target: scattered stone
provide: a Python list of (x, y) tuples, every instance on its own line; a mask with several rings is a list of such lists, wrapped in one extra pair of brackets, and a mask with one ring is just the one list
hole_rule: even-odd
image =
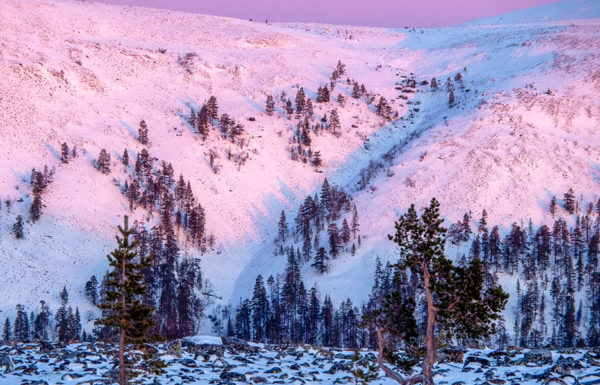
[(532, 366), (550, 365), (553, 363), (552, 356), (551, 352), (546, 350), (532, 350), (525, 353), (522, 363), (524, 365), (533, 364)]
[(334, 374), (339, 371), (344, 371), (348, 372), (352, 369), (351, 368), (350, 364), (345, 362), (346, 361), (337, 361), (324, 373), (330, 374)]
[(229, 380), (233, 381), (246, 382), (246, 376), (243, 374), (235, 372), (225, 371), (221, 373), (220, 378), (223, 380)]
[(13, 371), (14, 367), (13, 361), (11, 357), (8, 353), (0, 353), (0, 368), (4, 366), (4, 374), (9, 373)]
[(188, 368), (197, 368), (198, 366), (195, 360), (194, 360), (190, 358), (183, 358), (181, 359), (177, 359), (173, 361), (172, 362), (180, 364)]
[(439, 351), (437, 355), (438, 359), (438, 363), (447, 363), (449, 362), (462, 364), (463, 362), (464, 355), (466, 352), (466, 350), (457, 348), (444, 348)]
[(167, 345), (167, 353), (175, 356), (179, 358), (182, 356), (182, 339), (178, 339), (171, 342)]

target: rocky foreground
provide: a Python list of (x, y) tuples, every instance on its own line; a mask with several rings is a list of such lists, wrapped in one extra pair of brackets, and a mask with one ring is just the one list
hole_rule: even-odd
[[(210, 337), (193, 337), (158, 346), (158, 353), (167, 365), (165, 374), (158, 376), (148, 374), (139, 376), (135, 382), (142, 384), (222, 384), (250, 383), (279, 384), (334, 384), (355, 383), (351, 371), (355, 364), (352, 359), (353, 352), (347, 350), (318, 348), (307, 346), (269, 346), (247, 343), (242, 340)], [(440, 352), (435, 379), (437, 384), (574, 384), (588, 385), (600, 384), (600, 348), (588, 350), (569, 349), (556, 351), (546, 350), (469, 350), (447, 349)], [(0, 347), (0, 383), (5, 385), (22, 384), (36, 385), (53, 384), (112, 384), (116, 371), (115, 360), (110, 354), (110, 346), (98, 343), (79, 343), (60, 348), (49, 344), (19, 344)], [(381, 373), (373, 384), (392, 384), (396, 383)], [(361, 361), (377, 361), (374, 352), (361, 352)]]

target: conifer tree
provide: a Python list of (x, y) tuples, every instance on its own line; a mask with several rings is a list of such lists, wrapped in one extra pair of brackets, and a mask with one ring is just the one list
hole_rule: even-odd
[(352, 235), (353, 239), (356, 239), (356, 235), (358, 231), (359, 233), (360, 228), (358, 214), (356, 205), (353, 205), (353, 214), (351, 223), (351, 227)]
[(110, 172), (110, 155), (105, 149), (101, 149), (100, 153), (96, 162), (96, 166), (98, 170), (104, 174), (109, 174)]
[(107, 313), (103, 318), (95, 321), (99, 325), (111, 328), (118, 328), (119, 334), (119, 385), (126, 385), (127, 377), (125, 362), (125, 351), (127, 343), (142, 343), (146, 341), (148, 329), (152, 326), (152, 308), (142, 303), (141, 298), (146, 292), (147, 288), (143, 278), (142, 269), (151, 266), (151, 256), (136, 256), (137, 240), (130, 241), (130, 237), (135, 234), (135, 229), (128, 227), (128, 217), (124, 215), (124, 225), (118, 227), (120, 235), (116, 237), (118, 246), (107, 258), (112, 269), (107, 275), (106, 288), (103, 302), (98, 306)]
[(298, 91), (295, 98), (296, 110), (297, 113), (300, 114), (304, 111), (305, 107), (305, 93), (303, 88), (301, 87)]
[(395, 235), (387, 237), (398, 245), (400, 258), (396, 266), (396, 281), (401, 279), (398, 273), (408, 270), (421, 280), (420, 288), (425, 292), (427, 316), (424, 339), (424, 356), (421, 373), (407, 379), (384, 363), (384, 351), (388, 351), (388, 342), (384, 337), (384, 333), (400, 338), (407, 346), (406, 353), (409, 359), (396, 357), (396, 363), (407, 369), (413, 366), (417, 362), (415, 354), (422, 348), (418, 346), (418, 331), (414, 314), (414, 302), (410, 296), (406, 297), (397, 291), (387, 297), (380, 311), (374, 313), (369, 319), (376, 325), (379, 345), (378, 364), (387, 375), (402, 384), (420, 382), (427, 385), (433, 385), (433, 366), (436, 360), (436, 323), (451, 336), (455, 334), (458, 338), (475, 338), (488, 335), (496, 330), (494, 322), (500, 317), (500, 313), (506, 304), (508, 296), (500, 287), (483, 288), (483, 267), (481, 261), (475, 258), (465, 267), (454, 266), (452, 262), (445, 257), (444, 250), (446, 229), (442, 225), (443, 221), (439, 213), (439, 202), (434, 198), (419, 218), (413, 204), (395, 223)]
[(255, 341), (264, 342), (267, 334), (267, 326), (269, 314), (269, 304), (262, 276), (258, 275), (255, 282), (252, 301), (252, 323)]
[(138, 140), (141, 144), (146, 145), (148, 144), (148, 129), (145, 121), (142, 119), (139, 124), (138, 133)]
[(57, 311), (55, 318), (57, 335), (59, 343), (66, 344), (69, 340), (71, 336), (71, 325), (67, 306), (68, 300), (68, 293), (65, 286), (60, 294), (61, 302), (61, 307)]
[(48, 341), (49, 337), (48, 334), (48, 330), (50, 326), (50, 321), (51, 313), (49, 308), (43, 299), (40, 303), (40, 311), (36, 317), (34, 322), (33, 329), (33, 339), (37, 341)]
[(287, 99), (285, 103), (285, 110), (287, 115), (290, 116), (293, 114), (293, 110), (292, 105), (293, 105), (291, 99)]
[(351, 232), (350, 228), (346, 219), (344, 218), (343, 220), (341, 234), (341, 239), (344, 244), (346, 244), (350, 239)]
[(351, 94), (353, 98), (358, 99), (361, 97), (361, 91), (359, 86), (357, 82), (354, 82), (353, 85), (352, 94)]
[(217, 100), (215, 96), (210, 96), (206, 104), (207, 108), (208, 117), (214, 121), (214, 120), (218, 119), (218, 105)]
[(31, 221), (35, 223), (36, 221), (40, 219), (42, 211), (42, 203), (41, 196), (38, 194), (34, 194), (32, 204), (30, 207), (30, 217)]
[(90, 280), (86, 282), (85, 287), (85, 294), (88, 299), (93, 305), (97, 305), (98, 301), (98, 283), (97, 279), (95, 275), (94, 275), (92, 276), (91, 276)]
[(455, 103), (455, 98), (454, 93), (452, 89), (450, 89), (449, 92), (449, 96), (448, 103), (450, 107), (453, 107)]
[(334, 135), (339, 136), (341, 133), (341, 125), (338, 114), (337, 109), (331, 110), (329, 127)]
[(567, 212), (572, 215), (574, 213), (576, 204), (574, 192), (572, 186), (564, 195), (564, 207)]
[(314, 262), (311, 266), (320, 274), (325, 274), (328, 270), (328, 266), (327, 262), (328, 258), (327, 253), (324, 247), (319, 247), (314, 258)]
[(22, 342), (29, 342), (30, 334), (29, 325), (29, 321), (23, 305), (17, 303), (16, 308), (17, 312), (15, 320), (13, 327), (13, 336), (15, 340)]
[(330, 253), (333, 258), (337, 257), (339, 253), (340, 241), (339, 231), (337, 226), (335, 222), (331, 222), (328, 227), (328, 232), (330, 249)]
[(16, 216), (16, 222), (14, 223), (12, 227), (12, 231), (16, 239), (23, 239), (24, 237), (24, 231), (23, 233), (24, 227), (23, 220), (21, 215)]
[(557, 206), (557, 201), (555, 196), (554, 195), (551, 199), (550, 205), (549, 206), (549, 210), (553, 218), (555, 217)]
[(127, 149), (124, 149), (123, 155), (122, 157), (122, 161), (123, 165), (127, 167), (129, 164), (129, 157)]
[(7, 344), (11, 339), (12, 335), (11, 329), (11, 325), (10, 321), (8, 317), (6, 317), (3, 327), (2, 338), (3, 336), (3, 342)]
[(306, 98), (305, 105), (304, 116), (310, 120), (314, 119), (313, 118), (314, 112), (314, 107), (312, 101), (312, 99), (308, 98)]
[(313, 155), (313, 159), (312, 161), (313, 165), (317, 168), (321, 166), (322, 164), (321, 152), (319, 151), (315, 151)]
[[(207, 140), (209, 133), (209, 117), (210, 119), (208, 108), (206, 105), (202, 105), (200, 110), (196, 117), (196, 127), (202, 139), (203, 140)], [(222, 117), (223, 121), (222, 126), (227, 124)], [(223, 115), (228, 118), (228, 115), (224, 114)]]
[(61, 154), (60, 159), (62, 163), (68, 163), (69, 161), (69, 154), (70, 154), (68, 146), (66, 142), (63, 142), (61, 146)]
[(272, 95), (268, 95), (267, 98), (265, 108), (265, 112), (268, 116), (272, 116), (275, 110), (275, 104), (274, 99)]

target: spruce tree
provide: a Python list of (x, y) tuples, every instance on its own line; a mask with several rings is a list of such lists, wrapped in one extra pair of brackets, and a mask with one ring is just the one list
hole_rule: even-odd
[(17, 312), (13, 328), (14, 329), (13, 334), (14, 339), (21, 342), (29, 342), (29, 335), (30, 337), (29, 328), (29, 321), (23, 305), (17, 303), (16, 308)]
[(351, 223), (351, 227), (352, 235), (353, 239), (356, 239), (356, 236), (360, 229), (359, 220), (357, 209), (356, 205), (354, 203), (353, 208), (353, 214)]
[(37, 341), (48, 341), (49, 337), (48, 334), (48, 330), (50, 326), (50, 321), (51, 313), (49, 308), (43, 299), (40, 303), (40, 313), (36, 316), (33, 327), (33, 339)]
[(88, 299), (93, 305), (97, 305), (98, 301), (98, 283), (97, 279), (95, 275), (94, 275), (92, 276), (91, 276), (90, 280), (86, 282), (85, 287), (85, 295)]
[(301, 87), (298, 91), (295, 98), (296, 110), (297, 113), (300, 114), (304, 111), (305, 107), (305, 93), (303, 88)]
[(10, 321), (8, 317), (6, 317), (3, 328), (2, 336), (3, 340), (4, 343), (8, 344), (8, 343), (11, 339), (12, 334), (11, 331), (11, 325)]
[(24, 234), (23, 230), (24, 228), (23, 219), (21, 215), (16, 216), (16, 222), (14, 223), (12, 227), (12, 231), (16, 239), (22, 239), (24, 238)]
[(58, 342), (62, 344), (66, 344), (70, 340), (71, 334), (71, 326), (69, 316), (69, 309), (67, 308), (68, 300), (68, 293), (65, 286), (60, 294), (61, 302), (61, 307), (58, 309), (55, 317)]
[(110, 156), (108, 152), (104, 149), (101, 149), (98, 158), (96, 162), (96, 168), (101, 172), (104, 174), (109, 174), (110, 172)]
[(311, 265), (319, 274), (323, 274), (327, 272), (328, 270), (328, 266), (327, 262), (328, 258), (327, 253), (324, 247), (319, 247), (317, 250), (314, 260), (313, 264)]
[(572, 215), (574, 213), (576, 205), (574, 192), (572, 186), (564, 195), (564, 207), (567, 212)]
[(129, 164), (129, 157), (127, 149), (124, 149), (123, 155), (122, 157), (122, 161), (123, 165), (127, 167)]
[(359, 86), (357, 82), (354, 82), (353, 85), (352, 92), (351, 94), (353, 98), (358, 99), (361, 97), (361, 91)]
[(268, 116), (272, 116), (275, 110), (275, 104), (274, 99), (272, 95), (268, 95), (267, 98), (265, 108), (265, 112)]
[(117, 328), (119, 332), (119, 348), (118, 352), (119, 364), (119, 385), (125, 385), (127, 380), (125, 357), (126, 344), (131, 343), (141, 344), (146, 341), (148, 329), (153, 325), (152, 316), (153, 308), (142, 303), (141, 298), (146, 292), (147, 288), (143, 278), (142, 269), (151, 266), (151, 256), (138, 256), (136, 250), (137, 240), (130, 241), (130, 237), (135, 234), (135, 228), (129, 228), (128, 217), (124, 215), (124, 225), (118, 227), (120, 235), (116, 237), (118, 247), (109, 254), (107, 258), (112, 269), (107, 275), (106, 288), (103, 302), (98, 306), (106, 312), (104, 317), (96, 321), (96, 324), (111, 328)]
[(330, 249), (330, 253), (333, 258), (337, 257), (339, 253), (340, 243), (340, 237), (338, 228), (335, 222), (331, 222), (328, 227), (328, 233)]
[(214, 120), (218, 119), (218, 105), (217, 100), (215, 96), (210, 96), (208, 100), (206, 105), (207, 107), (208, 116), (211, 120), (215, 121)]
[(69, 161), (69, 153), (70, 155), (69, 149), (67, 143), (63, 142), (61, 146), (61, 154), (60, 159), (62, 163), (68, 163)]
[[(413, 204), (395, 223), (396, 234), (387, 236), (397, 244), (401, 256), (396, 266), (396, 282), (401, 280), (400, 273), (408, 271), (413, 275), (420, 277), (417, 284), (424, 292), (426, 300), (426, 322), (423, 348), (418, 343), (418, 330), (414, 314), (415, 304), (411, 297), (396, 291), (387, 296), (380, 310), (370, 315), (370, 321), (376, 326), (379, 345), (378, 364), (387, 375), (401, 384), (419, 382), (429, 385), (433, 384), (433, 366), (436, 360), (436, 323), (450, 337), (474, 339), (483, 336), (487, 336), (495, 331), (495, 323), (506, 304), (508, 296), (500, 287), (496, 286), (483, 290), (484, 275), (482, 263), (476, 257), (465, 267), (455, 266), (444, 254), (446, 229), (442, 225), (443, 221), (439, 213), (439, 202), (434, 198), (419, 218)], [(384, 363), (384, 351), (387, 344), (384, 334), (391, 335), (403, 341), (407, 347), (404, 358), (395, 356), (401, 366), (408, 369), (416, 364), (418, 353), (424, 349), (424, 356), (421, 373), (407, 379)], [(385, 354), (389, 358), (394, 354)]]
[(338, 114), (337, 109), (331, 110), (329, 127), (334, 135), (337, 136), (341, 135), (341, 125)]
[(262, 276), (258, 275), (256, 279), (253, 291), (252, 306), (252, 323), (254, 334), (254, 340), (260, 342), (264, 342), (267, 335), (267, 326), (269, 315), (269, 304)]
[(142, 119), (139, 124), (138, 133), (138, 140), (141, 144), (146, 145), (148, 144), (148, 129), (145, 121)]
[(319, 151), (315, 151), (313, 155), (313, 157), (312, 164), (317, 168), (319, 168), (322, 164), (321, 152)]
[(351, 232), (350, 228), (346, 219), (344, 218), (342, 225), (341, 235), (341, 239), (344, 244), (345, 244), (350, 240)]
[(32, 222), (35, 222), (40, 219), (42, 211), (42, 202), (41, 197), (39, 194), (35, 194), (33, 198), (32, 204), (30, 207), (30, 218)]

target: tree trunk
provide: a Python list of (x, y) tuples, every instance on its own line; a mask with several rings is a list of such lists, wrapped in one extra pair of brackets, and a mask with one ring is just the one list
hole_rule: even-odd
[(386, 375), (402, 385), (413, 385), (418, 383), (428, 385), (433, 385), (433, 382), (429, 383), (427, 378), (422, 374), (413, 375), (413, 376), (405, 378), (400, 374), (396, 372), (387, 366), (383, 361), (383, 351), (385, 344), (383, 337), (383, 331), (381, 327), (377, 327), (378, 346), (379, 346), (377, 363), (379, 367), (383, 370)]
[(119, 384), (121, 385), (125, 385), (126, 383), (125, 369), (124, 356), (125, 331), (123, 327), (120, 327), (120, 331), (119, 352), (119, 375), (120, 379)]
[[(126, 385), (125, 363), (124, 360), (125, 334), (125, 327), (124, 323), (126, 322), (125, 318), (124, 320), (126, 308), (126, 290), (125, 286), (126, 276), (125, 272), (126, 270), (126, 259), (124, 254), (121, 261), (121, 301), (122, 307), (121, 311), (123, 312), (121, 322), (120, 329), (119, 352), (119, 369), (120, 385)], [(126, 232), (128, 228), (128, 218), (129, 217), (125, 216), (124, 227)]]
[(422, 366), (422, 373), (428, 382), (428, 384), (433, 384), (433, 375), (432, 370), (433, 366), (436, 361), (435, 329), (436, 317), (438, 310), (433, 303), (433, 295), (430, 288), (430, 274), (428, 266), (426, 262), (422, 264), (424, 275), (424, 286), (427, 303), (427, 320), (425, 344), (426, 354)]
[(384, 372), (387, 376), (391, 378), (401, 384), (406, 384), (406, 379), (404, 378), (398, 373), (394, 371), (386, 365), (383, 361), (383, 351), (384, 347), (383, 332), (381, 327), (377, 327), (378, 349), (379, 347), (378, 354), (378, 360), (377, 358), (378, 365)]

